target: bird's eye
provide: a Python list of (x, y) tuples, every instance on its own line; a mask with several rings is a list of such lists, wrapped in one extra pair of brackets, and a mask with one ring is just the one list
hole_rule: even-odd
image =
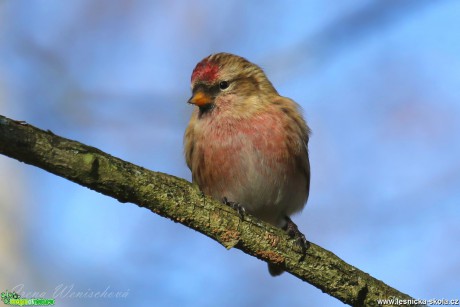
[(227, 81), (221, 81), (219, 84), (219, 88), (222, 90), (224, 90), (228, 88), (229, 84)]

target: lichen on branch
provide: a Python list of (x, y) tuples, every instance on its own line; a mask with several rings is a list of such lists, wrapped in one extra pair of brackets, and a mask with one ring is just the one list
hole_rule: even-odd
[(195, 185), (181, 178), (158, 172), (154, 172), (112, 156), (96, 148), (58, 136), (49, 131), (39, 129), (21, 121), (15, 121), (0, 115), (0, 153), (67, 179), (98, 192), (123, 202), (129, 202), (148, 209), (155, 213), (191, 228), (218, 242), (227, 248), (237, 248), (248, 254), (267, 262), (275, 263), (288, 272), (347, 304), (354, 306), (378, 306), (377, 299), (396, 298), (410, 300), (410, 296), (404, 294), (345, 262), (332, 253), (310, 242), (306, 257), (285, 232), (246, 213), (241, 219), (236, 211), (209, 197), (203, 195)]

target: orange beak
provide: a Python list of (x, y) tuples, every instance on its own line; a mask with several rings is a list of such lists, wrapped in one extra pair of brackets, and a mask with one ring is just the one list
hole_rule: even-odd
[(202, 107), (210, 103), (212, 99), (210, 96), (205, 93), (201, 91), (197, 91), (188, 101), (188, 103), (193, 104), (199, 107)]

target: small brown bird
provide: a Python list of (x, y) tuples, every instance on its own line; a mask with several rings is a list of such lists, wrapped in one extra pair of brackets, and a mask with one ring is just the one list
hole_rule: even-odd
[[(302, 247), (306, 248), (306, 239), (289, 217), (303, 208), (308, 200), (310, 181), (310, 167), (308, 153), (308, 143), (310, 130), (300, 113), (299, 106), (289, 98), (280, 96), (261, 68), (241, 57), (227, 53), (217, 53), (209, 56), (199, 62), (193, 71), (191, 79), (192, 96), (188, 102), (197, 106), (194, 110), (184, 136), (185, 157), (193, 179), (204, 193), (231, 205), (239, 204), (244, 210), (269, 223), (287, 230), (290, 236), (296, 238)], [(282, 267), (269, 264), (269, 271), (275, 277), (283, 272)]]

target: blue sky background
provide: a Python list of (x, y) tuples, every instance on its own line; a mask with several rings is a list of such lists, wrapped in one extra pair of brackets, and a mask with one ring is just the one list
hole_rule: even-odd
[[(312, 173), (311, 197), (303, 213), (293, 218), (310, 240), (335, 253), (344, 260), (401, 291), (421, 299), (460, 299), (460, 35), (460, 1), (387, 1), (351, 0), (336, 2), (312, 1), (73, 1), (4, 0), (0, 2), (0, 113), (95, 147), (149, 169), (191, 179), (182, 154), (182, 137), (192, 109), (186, 102), (190, 94), (189, 75), (197, 62), (211, 53), (223, 51), (239, 54), (262, 66), (280, 93), (300, 103), (313, 133), (310, 142)], [(0, 155), (2, 175), (0, 190), (1, 212), (15, 212), (2, 234), (13, 248), (0, 254), (16, 253), (14, 257), (0, 257), (0, 268), (7, 268), (15, 274), (0, 275), (0, 285), (10, 289), (23, 283), (25, 292), (44, 292), (50, 298), (60, 284), (75, 292), (119, 291), (128, 293), (126, 299), (57, 297), (56, 306), (343, 306), (341, 302), (288, 274), (271, 279), (264, 263), (237, 250), (227, 250), (199, 233), (131, 204), (123, 204), (41, 170)]]

